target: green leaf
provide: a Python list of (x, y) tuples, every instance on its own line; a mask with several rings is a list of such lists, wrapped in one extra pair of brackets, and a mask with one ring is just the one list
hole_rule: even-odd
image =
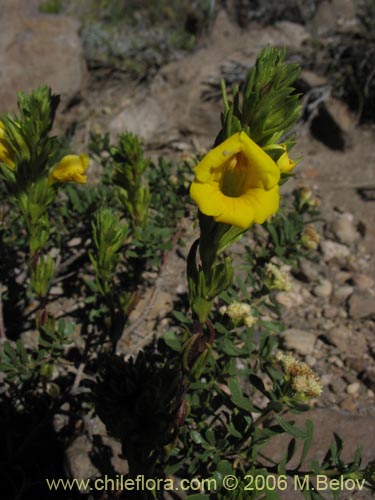
[(169, 331), (164, 334), (163, 339), (166, 344), (173, 350), (177, 352), (180, 352), (181, 348), (181, 341), (177, 334), (175, 332)]
[(286, 432), (292, 436), (299, 439), (305, 439), (306, 437), (306, 431), (304, 431), (296, 427), (294, 424), (287, 422), (279, 416), (277, 415), (276, 414), (275, 418), (279, 424), (285, 431)]
[(249, 399), (249, 398), (244, 396), (238, 382), (235, 378), (229, 380), (228, 384), (231, 394), (231, 399), (235, 405), (244, 410), (250, 413), (250, 412), (254, 411), (254, 408)]

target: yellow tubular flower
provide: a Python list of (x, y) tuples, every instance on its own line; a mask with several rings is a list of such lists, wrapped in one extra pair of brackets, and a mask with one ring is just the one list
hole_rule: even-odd
[(295, 162), (289, 158), (286, 146), (285, 144), (281, 144), (278, 146), (281, 146), (284, 151), (284, 152), (277, 161), (277, 164), (282, 172), (284, 173), (288, 173), (292, 170), (293, 170), (296, 164), (296, 162)]
[(209, 216), (213, 216), (215, 221), (233, 225), (245, 229), (254, 223), (262, 223), (270, 216), (277, 212), (279, 205), (279, 190), (278, 183), (280, 176), (280, 169), (267, 153), (248, 137), (244, 131), (233, 135), (208, 153), (195, 168), (195, 178), (190, 189), (190, 194), (202, 213)]
[(4, 163), (13, 170), (15, 168), (15, 164), (13, 160), (14, 154), (8, 142), (6, 141), (5, 136), (5, 129), (4, 125), (0, 120), (0, 162)]
[(52, 171), (50, 174), (50, 182), (67, 182), (71, 181), (79, 183), (87, 183), (87, 177), (85, 173), (88, 167), (89, 161), (89, 157), (84, 154), (78, 155), (68, 155), (63, 157), (62, 159)]

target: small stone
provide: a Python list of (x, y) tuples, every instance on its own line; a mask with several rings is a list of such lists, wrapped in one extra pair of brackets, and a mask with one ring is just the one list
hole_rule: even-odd
[(344, 364), (342, 360), (337, 356), (330, 356), (328, 359), (328, 361), (329, 363), (334, 365), (340, 368), (343, 368), (344, 366)]
[(363, 357), (348, 357), (346, 360), (346, 366), (357, 373), (361, 373), (363, 371), (364, 367), (364, 361)]
[(39, 334), (38, 330), (28, 330), (28, 331), (21, 333), (20, 338), (21, 339), (23, 344), (26, 349), (34, 350), (38, 349), (39, 339)]
[(350, 251), (348, 247), (339, 243), (329, 240), (325, 240), (320, 243), (320, 247), (325, 261), (330, 261), (334, 259), (341, 261), (347, 259), (350, 255)]
[(352, 395), (349, 395), (342, 400), (339, 405), (341, 409), (345, 410), (349, 412), (354, 412), (356, 409), (356, 402)]
[(278, 292), (275, 297), (276, 301), (281, 305), (289, 309), (296, 307), (297, 307), (303, 303), (303, 299), (301, 295), (294, 292)]
[(368, 388), (375, 391), (375, 368), (371, 367), (367, 367), (361, 376), (361, 378)]
[(347, 393), (351, 395), (355, 395), (356, 394), (359, 392), (361, 386), (359, 382), (354, 382), (350, 384), (346, 387), (346, 389)]
[(375, 315), (375, 297), (371, 293), (367, 292), (360, 293), (355, 293), (350, 297), (349, 302), (349, 312), (350, 316), (354, 319), (366, 318)]
[(337, 317), (339, 311), (337, 307), (329, 305), (325, 305), (323, 309), (323, 316), (326, 318), (331, 319)]
[(360, 239), (360, 235), (356, 228), (354, 223), (352, 214), (344, 213), (339, 216), (333, 223), (333, 231), (337, 239), (342, 243), (349, 245)]
[(314, 282), (319, 280), (320, 276), (319, 268), (312, 261), (305, 258), (301, 258), (299, 264), (300, 276), (304, 281), (309, 282)]
[(368, 289), (373, 287), (374, 283), (374, 280), (369, 276), (365, 274), (359, 273), (358, 273), (353, 276), (353, 281), (356, 287), (361, 290), (368, 290)]
[(62, 295), (64, 293), (63, 288), (59, 285), (55, 285), (50, 288), (49, 293), (52, 295)]
[(330, 281), (326, 279), (322, 279), (319, 285), (315, 286), (313, 291), (316, 296), (321, 297), (328, 297), (331, 295), (333, 287), (331, 282)]
[(67, 246), (71, 248), (71, 247), (80, 246), (82, 243), (82, 238), (80, 237), (75, 237), (68, 241)]
[(334, 297), (340, 302), (345, 302), (352, 294), (354, 290), (353, 286), (347, 285), (342, 285), (344, 286), (335, 287), (334, 292)]
[(310, 367), (314, 367), (316, 365), (317, 361), (318, 360), (314, 357), (310, 355), (307, 355), (305, 359), (305, 361)]
[(342, 285), (346, 283), (350, 280), (352, 279), (352, 275), (350, 272), (346, 271), (338, 271), (335, 275), (335, 281), (338, 285)]
[(334, 377), (330, 384), (330, 386), (332, 390), (335, 394), (342, 394), (345, 390), (346, 386), (347, 388), (345, 381), (340, 377)]
[(316, 340), (316, 336), (312, 333), (301, 330), (295, 328), (291, 328), (283, 332), (282, 336), (285, 347), (287, 349), (293, 350), (303, 355), (311, 355), (314, 350)]
[(324, 334), (325, 339), (332, 345), (336, 346), (340, 351), (344, 352), (348, 349), (349, 341), (350, 337), (353, 335), (351, 330), (350, 330), (344, 326), (333, 328), (328, 331)]

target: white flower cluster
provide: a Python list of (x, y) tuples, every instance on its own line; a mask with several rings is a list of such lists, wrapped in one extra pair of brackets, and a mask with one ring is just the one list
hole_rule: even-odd
[(265, 285), (270, 289), (275, 289), (281, 291), (290, 291), (292, 288), (292, 283), (288, 274), (283, 271), (276, 265), (270, 262), (266, 266)]
[(296, 360), (290, 353), (286, 354), (279, 352), (276, 355), (276, 359), (282, 366), (284, 373), (291, 384), (292, 389), (297, 393), (306, 397), (318, 397), (322, 392), (322, 385), (319, 378), (306, 363)]
[(247, 327), (253, 326), (256, 322), (256, 318), (253, 316), (251, 307), (249, 304), (240, 302), (232, 302), (229, 306), (225, 306), (220, 307), (219, 311), (222, 315), (227, 314), (231, 318), (233, 322), (238, 324), (243, 322)]

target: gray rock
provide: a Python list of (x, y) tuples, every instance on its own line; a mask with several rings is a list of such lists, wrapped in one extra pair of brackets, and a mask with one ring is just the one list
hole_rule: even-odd
[(353, 286), (347, 285), (342, 285), (344, 286), (335, 287), (334, 292), (334, 296), (339, 302), (343, 302), (348, 299), (347, 298), (351, 296), (354, 290)]
[(358, 382), (354, 382), (350, 384), (346, 387), (347, 394), (354, 395), (359, 393), (361, 386), (362, 385)]
[(365, 274), (360, 273), (356, 273), (353, 277), (353, 281), (356, 287), (361, 290), (367, 290), (373, 287), (374, 283), (374, 279), (369, 276)]
[(275, 296), (276, 301), (281, 305), (288, 309), (294, 308), (299, 306), (299, 305), (303, 304), (304, 300), (301, 294), (293, 291), (289, 292), (283, 291), (282, 292), (278, 292)]
[(320, 243), (320, 247), (325, 261), (330, 261), (334, 259), (341, 261), (347, 259), (350, 255), (350, 251), (348, 247), (339, 243), (329, 240), (325, 240)]
[(342, 243), (349, 245), (360, 239), (360, 235), (356, 228), (356, 226), (353, 219), (353, 215), (349, 213), (343, 213), (345, 214), (340, 214), (338, 218), (333, 222), (332, 227), (334, 233), (337, 239)]
[[(100, 476), (100, 472), (90, 459), (90, 454), (92, 450), (92, 443), (86, 435), (81, 435), (74, 440), (66, 450), (65, 453), (66, 467), (68, 475), (73, 478), (87, 479)], [(85, 493), (82, 490), (81, 493)]]
[(375, 315), (375, 297), (371, 293), (367, 292), (359, 292), (352, 295), (349, 300), (349, 312), (350, 316), (354, 319), (358, 319), (365, 318)]
[(282, 336), (284, 347), (289, 350), (293, 350), (303, 355), (311, 355), (314, 350), (316, 340), (316, 336), (312, 333), (308, 332), (295, 328), (291, 328), (282, 332)]
[(322, 279), (319, 285), (315, 286), (313, 291), (314, 293), (317, 297), (323, 297), (325, 298), (330, 296), (332, 292), (333, 288), (332, 284), (329, 280), (325, 279)]
[(320, 276), (319, 267), (310, 260), (305, 258), (301, 258), (299, 262), (299, 267), (302, 279), (303, 279), (308, 282), (314, 282), (319, 280)]
[(42, 84), (51, 86), (53, 92), (61, 95), (63, 103), (67, 104), (80, 92), (84, 84), (87, 72), (79, 35), (79, 21), (66, 16), (55, 16), (40, 14), (37, 9), (25, 8), (28, 2), (24, 0), (3, 0), (0, 21), (0, 112), (16, 111), (16, 91), (29, 91), (37, 86)]
[[(358, 446), (362, 448), (362, 468), (375, 459), (375, 416), (357, 416), (344, 411), (329, 409), (319, 409), (311, 410), (300, 415), (289, 415), (283, 418), (288, 421), (294, 421), (299, 428), (304, 428), (306, 421), (311, 420), (314, 425), (314, 433), (311, 447), (308, 452), (300, 470), (305, 471), (311, 470), (309, 464), (313, 459), (322, 462), (330, 446), (334, 441), (334, 432), (343, 438), (344, 445), (341, 457), (343, 461), (348, 462), (352, 461)], [(288, 447), (292, 437), (286, 434), (282, 434), (272, 438), (262, 450), (262, 454), (275, 462), (272, 463), (279, 463)], [(283, 492), (279, 492), (281, 500), (300, 500), (304, 498), (300, 490), (292, 485)], [(298, 464), (302, 449), (303, 441), (297, 440), (296, 452), (288, 464), (288, 469), (293, 470)], [(262, 460), (265, 465), (272, 465), (264, 457)], [(361, 496), (361, 498), (372, 498), (371, 493), (367, 496)]]
[(364, 337), (354, 332), (348, 328), (342, 325), (329, 330), (324, 333), (324, 337), (330, 344), (335, 346), (340, 350), (342, 354), (349, 354), (353, 356), (360, 355), (365, 353), (367, 349), (367, 345), (366, 341)]

